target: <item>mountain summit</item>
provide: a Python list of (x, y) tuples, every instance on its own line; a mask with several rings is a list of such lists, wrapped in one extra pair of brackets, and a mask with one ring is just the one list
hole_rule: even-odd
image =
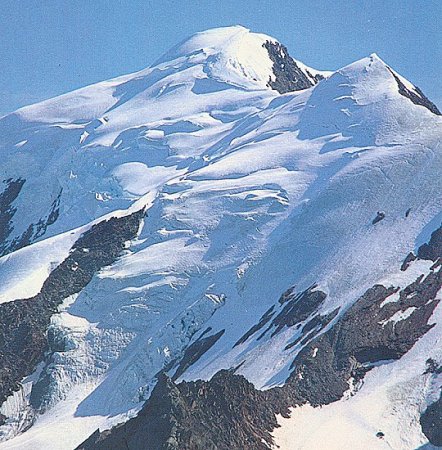
[(281, 93), (303, 89), (311, 87), (324, 77), (323, 73), (310, 68), (290, 57), (286, 48), (270, 36), (254, 33), (241, 26), (211, 29), (197, 34), (186, 40), (165, 54), (157, 63), (158, 65), (185, 62), (202, 63), (204, 72), (211, 78), (240, 86), (252, 88), (272, 88)]
[(374, 448), (414, 449), (426, 445), (441, 445), (440, 396), (441, 376), (442, 192), (442, 119), (436, 106), (421, 91), (374, 54), (333, 72), (319, 72), (290, 57), (287, 48), (273, 38), (237, 26), (200, 32), (176, 46), (147, 69), (87, 87), (19, 110), (0, 119), (0, 449), (197, 449), (269, 449)]

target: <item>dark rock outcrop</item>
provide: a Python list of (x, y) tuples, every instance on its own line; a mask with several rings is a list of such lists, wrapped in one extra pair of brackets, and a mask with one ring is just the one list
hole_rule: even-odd
[(327, 326), (338, 314), (340, 308), (337, 308), (330, 313), (325, 315), (319, 314), (314, 315), (301, 329), (301, 334), (292, 342), (285, 346), (285, 351), (293, 347), (299, 343), (302, 345), (305, 345)]
[(420, 421), (423, 432), (433, 446), (442, 447), (442, 392), (440, 398), (435, 402), (428, 406), (427, 408), (421, 416)]
[(396, 82), (398, 86), (399, 93), (405, 97), (411, 100), (414, 104), (418, 105), (423, 106), (433, 113), (437, 115), (441, 115), (441, 113), (435, 104), (431, 102), (417, 86), (414, 86), (415, 92), (409, 90), (395, 73), (390, 69), (389, 69)]
[[(383, 304), (381, 308), (382, 303), (395, 292), (395, 289), (377, 285), (368, 290), (337, 322), (333, 327), (308, 344), (299, 354), (292, 364), (293, 371), (287, 384), (294, 386), (298, 395), (307, 400), (314, 406), (330, 403), (339, 399), (349, 387), (349, 380), (356, 384), (376, 362), (398, 359), (408, 351), (422, 335), (432, 328), (428, 321), (440, 300), (436, 299), (436, 294), (442, 286), (442, 272), (438, 271), (427, 276), (425, 280), (415, 282), (400, 292), (400, 301)], [(395, 318), (395, 314), (403, 316)], [(409, 315), (403, 313), (409, 310)]]
[(417, 256), (412, 252), (410, 252), (406, 257), (403, 262), (400, 269), (402, 271), (404, 271), (409, 267), (410, 263), (417, 259)]
[(119, 218), (114, 218), (98, 223), (80, 237), (73, 246), (69, 255), (58, 267), (54, 269), (44, 283), (40, 293), (30, 299), (22, 299), (0, 304), (0, 404), (4, 402), (11, 393), (19, 389), (21, 380), (34, 371), (37, 365), (43, 358), (48, 346), (47, 330), (51, 317), (65, 298), (81, 291), (90, 281), (97, 271), (115, 261), (121, 254), (124, 249), (125, 242), (135, 237), (139, 227), (140, 221), (144, 215), (144, 211), (139, 211), (131, 215)]
[(0, 195), (0, 256), (13, 252), (28, 245), (38, 238), (44, 235), (48, 227), (56, 222), (58, 218), (60, 205), (61, 191), (53, 202), (49, 211), (43, 214), (42, 218), (36, 223), (31, 223), (22, 234), (8, 241), (8, 239), (13, 231), (11, 221), (16, 212), (16, 208), (12, 204), (17, 198), (26, 180), (20, 179), (14, 180), (10, 179), (6, 181), (6, 189)]
[(19, 178), (15, 180), (9, 179), (3, 183), (7, 185), (1, 194), (0, 192), (0, 256), (4, 255), (7, 251), (8, 246), (6, 241), (12, 230), (11, 221), (16, 211), (13, 205), (14, 200), (17, 198), (25, 182), (25, 180)]
[[(326, 298), (326, 294), (320, 290), (316, 290), (316, 284), (301, 292), (297, 292), (293, 286), (283, 293), (278, 303), (282, 308), (278, 313), (274, 305), (266, 311), (260, 319), (258, 323), (253, 326), (235, 343), (234, 347), (245, 342), (258, 331), (267, 326), (263, 332), (256, 339), (260, 340), (272, 330), (271, 337), (277, 334), (287, 327), (292, 327), (301, 323), (314, 314)], [(308, 333), (309, 329), (302, 329), (303, 334)]]
[(385, 218), (385, 213), (381, 211), (378, 211), (376, 216), (373, 220), (372, 223), (373, 225), (379, 222)]
[(104, 433), (94, 433), (89, 439), (79, 446), (78, 450), (98, 449), (103, 450), (137, 449), (162, 450), (191, 450), (251, 449), (260, 450), (268, 449), (271, 441), (270, 431), (278, 426), (274, 412), (276, 405), (269, 400), (265, 391), (256, 390), (253, 385), (241, 376), (224, 370), (219, 372), (209, 381), (184, 382), (176, 385), (166, 375), (161, 375), (151, 397), (137, 417)]
[(285, 293), (280, 300), (280, 303), (285, 304), (283, 310), (276, 316), (272, 322), (272, 324), (275, 328), (272, 334), (273, 337), (285, 327), (291, 327), (307, 319), (311, 314), (315, 312), (324, 301), (326, 297), (325, 293), (319, 290), (315, 290), (317, 285), (314, 285), (299, 294), (290, 290)]
[(44, 235), (48, 227), (49, 226), (55, 223), (58, 218), (59, 214), (60, 200), (62, 191), (61, 190), (57, 197), (52, 203), (51, 208), (49, 212), (45, 218), (41, 218), (37, 223), (31, 223), (26, 230), (22, 235), (14, 239), (11, 243), (8, 249), (8, 252), (11, 252), (28, 245), (38, 238)]
[(323, 78), (321, 75), (312, 76), (309, 72), (305, 73), (290, 56), (286, 47), (279, 43), (267, 41), (262, 45), (268, 52), (270, 58), (273, 63), (274, 80), (270, 79), (268, 83), (268, 86), (282, 94), (309, 88), (313, 86)]
[(417, 255), (419, 259), (426, 259), (434, 261), (438, 261), (438, 258), (442, 258), (442, 225), (432, 233), (429, 243), (425, 243), (418, 249), (418, 253)]
[(15, 238), (11, 243), (8, 248), (8, 253), (24, 247), (32, 243), (36, 239), (44, 235), (48, 227), (49, 226), (55, 223), (58, 218), (59, 214), (59, 210), (61, 194), (61, 190), (59, 194), (53, 202), (50, 210), (46, 217), (42, 218), (36, 223), (31, 223), (26, 230), (21, 236)]
[(428, 373), (435, 374), (441, 374), (442, 372), (442, 366), (439, 366), (434, 359), (430, 358), (426, 360), (427, 368), (424, 374), (430, 374)]

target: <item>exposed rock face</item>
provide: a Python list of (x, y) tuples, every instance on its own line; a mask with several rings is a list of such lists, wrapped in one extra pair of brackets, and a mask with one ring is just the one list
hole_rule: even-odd
[(12, 231), (11, 220), (16, 211), (13, 205), (14, 200), (17, 198), (25, 182), (25, 180), (19, 178), (18, 180), (9, 179), (5, 181), (6, 187), (0, 195), (0, 256), (4, 255), (7, 251), (8, 246), (6, 240), (11, 232)]
[(262, 45), (266, 48), (273, 63), (273, 71), (275, 76), (274, 80), (269, 79), (268, 86), (282, 94), (289, 92), (310, 88), (322, 79), (323, 77), (319, 75), (314, 76), (309, 73), (305, 74), (289, 54), (287, 48), (279, 43), (267, 41)]
[(423, 259), (428, 259), (436, 262), (438, 258), (442, 258), (442, 226), (434, 231), (431, 236), (430, 242), (422, 245), (418, 250), (418, 258)]
[(96, 224), (79, 239), (74, 245), (69, 256), (52, 272), (45, 282), (39, 294), (29, 299), (22, 299), (0, 304), (0, 315), (2, 319), (0, 323), (0, 405), (14, 391), (18, 390), (22, 379), (33, 372), (48, 348), (48, 343), (46, 331), (51, 317), (65, 298), (81, 291), (90, 281), (95, 273), (103, 267), (112, 263), (120, 256), (124, 248), (125, 242), (135, 237), (139, 227), (140, 221), (144, 215), (144, 211), (140, 211), (131, 215), (119, 218), (113, 218)]
[(137, 417), (111, 431), (100, 434), (96, 433), (77, 448), (86, 450), (93, 449), (108, 450), (121, 449), (180, 450), (257, 449), (268, 449), (271, 441), (270, 432), (277, 424), (274, 412), (276, 407), (267, 397), (267, 393), (258, 390), (242, 376), (236, 375), (229, 371), (220, 371), (209, 381), (185, 382), (175, 385), (164, 375), (160, 376), (152, 395)]
[(45, 218), (41, 218), (37, 223), (31, 223), (26, 230), (22, 235), (14, 239), (8, 247), (7, 250), (8, 253), (24, 247), (32, 242), (39, 237), (45, 234), (47, 227), (53, 224), (57, 219), (59, 215), (59, 207), (61, 194), (61, 190), (59, 194), (52, 204), (49, 212)]
[(398, 85), (399, 93), (404, 96), (410, 99), (414, 104), (423, 106), (433, 113), (437, 115), (441, 115), (441, 113), (438, 109), (436, 105), (429, 100), (420, 89), (416, 85), (415, 88), (416, 92), (410, 91), (396, 75), (393, 71), (390, 70)]
[(244, 342), (259, 330), (269, 323), (266, 329), (258, 336), (258, 340), (262, 339), (266, 333), (272, 330), (272, 337), (286, 327), (291, 327), (305, 320), (316, 311), (326, 298), (326, 294), (319, 290), (315, 290), (316, 286), (315, 285), (298, 294), (293, 286), (283, 294), (279, 300), (279, 305), (284, 305), (279, 314), (273, 305), (261, 318), (257, 324), (252, 327), (236, 342), (235, 346)]
[[(438, 271), (429, 275), (425, 280), (417, 280), (402, 291), (398, 302), (388, 303), (381, 307), (383, 302), (397, 290), (377, 285), (368, 290), (344, 315), (332, 328), (307, 345), (300, 353), (293, 363), (294, 370), (288, 383), (295, 386), (297, 393), (315, 406), (338, 400), (349, 387), (349, 380), (356, 382), (361, 379), (374, 363), (384, 360), (398, 359), (406, 353), (422, 335), (433, 327), (427, 322), (440, 300), (434, 299), (442, 285), (442, 271)], [(405, 311), (410, 311), (410, 316), (406, 316)], [(401, 319), (399, 314), (406, 318)]]
[[(423, 432), (429, 440), (431, 444), (438, 447), (442, 447), (442, 390), (439, 399), (434, 402), (435, 403), (430, 404), (422, 414), (420, 420), (421, 427)], [(442, 374), (442, 366), (438, 365), (434, 359), (430, 358), (427, 361), (427, 369), (423, 374), (430, 374), (435, 377)]]
[(339, 312), (339, 308), (337, 308), (330, 313), (325, 315), (317, 314), (315, 315), (302, 327), (300, 336), (286, 346), (285, 350), (289, 349), (299, 343), (302, 345), (306, 344), (314, 338), (320, 332), (337, 316)]
[(378, 211), (376, 216), (373, 220), (372, 223), (373, 225), (379, 222), (385, 218), (385, 213), (381, 211)]
[(280, 303), (287, 305), (284, 308), (275, 318), (272, 323), (276, 328), (272, 334), (275, 335), (285, 327), (290, 327), (305, 320), (314, 312), (315, 312), (324, 301), (326, 297), (325, 293), (319, 290), (314, 290), (317, 286), (313, 286), (302, 293), (296, 295), (296, 293), (292, 291), (285, 293), (280, 300)]
[(11, 235), (12, 229), (11, 219), (15, 216), (16, 210), (12, 203), (17, 199), (26, 180), (20, 179), (14, 180), (10, 179), (5, 181), (6, 187), (4, 191), (0, 194), (0, 257), (28, 245), (34, 240), (43, 235), (46, 231), (48, 226), (52, 225), (57, 219), (59, 215), (59, 208), (61, 195), (61, 191), (53, 202), (50, 211), (36, 223), (31, 223), (25, 231), (19, 236), (8, 242), (8, 237)]
[(402, 270), (400, 271), (405, 271), (409, 266), (411, 262), (417, 259), (416, 254), (415, 256), (413, 252), (410, 252), (405, 259), (402, 264), (400, 269)]
[[(339, 400), (352, 384), (357, 384), (376, 362), (401, 358), (433, 325), (427, 323), (440, 300), (435, 297), (442, 286), (442, 265), (436, 261), (427, 277), (422, 276), (399, 292), (399, 301), (387, 301), (388, 297), (398, 292), (398, 289), (375, 285), (360, 298), (327, 330), (307, 343), (292, 363), (293, 371), (284, 386), (260, 392), (242, 376), (226, 370), (220, 371), (209, 381), (183, 382), (175, 385), (166, 375), (161, 375), (151, 397), (136, 418), (103, 433), (96, 432), (77, 449), (81, 450), (128, 449), (270, 449), (272, 445), (271, 431), (277, 426), (276, 413), (288, 417), (290, 407), (307, 403), (317, 406)], [(326, 296), (321, 291), (309, 290), (297, 295), (291, 288), (279, 301), (289, 307), (274, 325), (293, 326), (297, 320), (308, 318), (314, 307), (320, 305)], [(433, 444), (440, 441), (440, 400), (428, 408), (422, 417), (423, 430)], [(316, 314), (305, 326), (307, 332), (332, 321), (334, 311), (327, 320)], [(426, 251), (434, 257), (440, 258), (438, 243), (439, 230), (433, 234)], [(244, 334), (247, 339), (274, 316), (274, 309), (270, 308), (256, 327)], [(303, 300), (307, 304), (302, 308)]]
[(423, 432), (429, 440), (431, 444), (438, 447), (442, 447), (442, 392), (439, 399), (428, 407), (422, 415), (420, 421), (422, 428)]
[(442, 226), (433, 232), (430, 239), (430, 243), (425, 243), (419, 247), (417, 256), (412, 252), (409, 253), (405, 259), (401, 267), (401, 270), (404, 271), (408, 268), (411, 262), (419, 258), (420, 259), (432, 260), (437, 263), (438, 259), (442, 257)]

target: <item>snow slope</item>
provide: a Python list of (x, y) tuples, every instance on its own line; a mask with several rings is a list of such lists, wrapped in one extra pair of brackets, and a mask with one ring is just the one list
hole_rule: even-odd
[[(99, 272), (79, 295), (68, 300), (52, 319), (52, 332), (68, 337), (69, 349), (49, 355), (42, 370), (51, 378), (46, 408), (29, 430), (1, 444), (0, 449), (74, 448), (99, 427), (103, 430), (134, 415), (149, 395), (158, 372), (181, 355), (208, 328), (225, 333), (180, 379), (208, 379), (220, 369), (241, 366), (239, 372), (261, 389), (283, 384), (300, 346), (284, 350), (297, 331), (289, 328), (273, 338), (251, 339), (233, 348), (234, 344), (291, 285), (301, 290), (315, 283), (329, 296), (319, 313), (345, 308), (374, 283), (391, 283), (407, 253), (415, 247), (424, 228), (442, 211), (442, 179), (441, 118), (398, 92), (398, 85), (387, 65), (374, 54), (333, 73), (312, 88), (282, 95), (268, 87), (273, 64), (262, 44), (275, 39), (236, 26), (199, 33), (168, 52), (149, 69), (91, 86), (20, 110), (0, 119), (1, 179), (26, 179), (14, 206), (11, 237), (19, 236), (48, 211), (59, 195), (60, 215), (32, 244), (0, 258), (0, 303), (36, 295), (52, 269), (65, 258), (76, 239), (100, 219), (148, 207), (147, 214), (137, 239), (130, 242), (123, 258)], [(416, 378), (429, 351), (441, 337), (440, 325), (426, 335), (415, 349), (399, 362), (373, 369), (359, 395), (318, 410), (306, 406), (295, 410), (275, 435), (281, 448), (321, 448), (306, 437), (298, 447), (290, 439), (306, 431), (320, 439), (338, 426), (346, 436), (351, 428), (361, 447), (348, 442), (348, 448), (413, 448), (426, 440), (411, 426), (400, 439), (393, 417), (384, 427), (395, 436), (391, 444), (372, 437), (375, 426), (391, 412), (405, 391), (404, 383)], [(0, 438), (11, 438), (19, 428), (13, 418), (0, 429)], [(428, 388), (418, 381), (410, 388), (421, 404)], [(373, 416), (360, 419), (358, 414), (370, 406)], [(377, 211), (385, 212), (385, 219), (373, 226)], [(339, 435), (334, 448), (345, 448)], [(409, 413), (417, 417), (420, 405)], [(434, 320), (440, 322), (440, 307)]]

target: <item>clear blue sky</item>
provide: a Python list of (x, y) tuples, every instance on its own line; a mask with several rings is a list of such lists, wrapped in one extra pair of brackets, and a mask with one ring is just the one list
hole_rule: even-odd
[(442, 0), (192, 0), (0, 0), (0, 115), (25, 105), (69, 91), (82, 86), (147, 67), (168, 48), (195, 32), (214, 27), (241, 24), (253, 30), (274, 36), (288, 47), (292, 56), (317, 69), (336, 69), (371, 53), (375, 52), (401, 74), (416, 84), (441, 108), (442, 104)]

